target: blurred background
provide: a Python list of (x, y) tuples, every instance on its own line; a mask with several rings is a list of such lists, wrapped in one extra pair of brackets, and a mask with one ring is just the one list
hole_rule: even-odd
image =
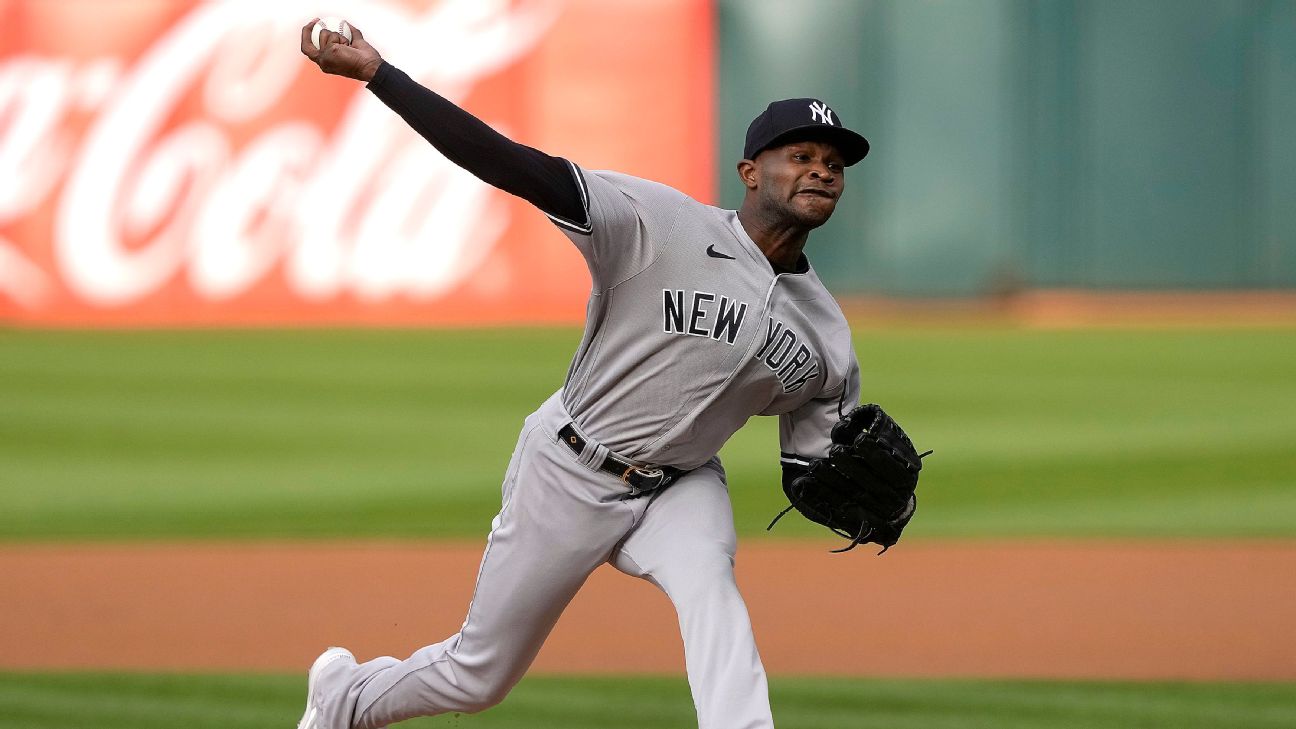
[[(814, 261), (836, 293), (934, 297), (1004, 296), (1033, 290), (1284, 291), (1296, 284), (1296, 145), (1283, 122), (1296, 112), (1296, 8), (1278, 0), (1155, 2), (985, 0), (965, 3), (865, 1), (573, 2), (334, 2), (329, 12), (354, 18), (385, 57), (519, 139), (592, 168), (614, 168), (667, 182), (711, 203), (734, 208), (742, 195), (734, 170), (746, 125), (773, 98), (820, 96), (873, 142), (873, 153), (851, 175), (850, 201), (815, 239)], [(446, 164), (357, 83), (321, 76), (295, 48), (298, 21), (320, 11), (307, 3), (188, 3), (171, 0), (6, 1), (12, 32), (3, 44), (0, 217), (0, 316), (14, 324), (458, 323), (579, 321), (584, 271), (537, 215)]]
[[(338, 641), (364, 654), (403, 653), (457, 630), (499, 495), (498, 485), (522, 419), (560, 385), (579, 338), (590, 282), (580, 256), (539, 212), (453, 168), (357, 82), (324, 76), (298, 52), (302, 23), (321, 14), (345, 17), (391, 62), (517, 140), (579, 163), (664, 181), (710, 204), (736, 208), (742, 193), (734, 173), (747, 123), (775, 98), (818, 96), (873, 143), (832, 220), (812, 237), (808, 257), (851, 318), (868, 400), (883, 403), (933, 456), (924, 471), (919, 515), (884, 560), (857, 553), (829, 560), (833, 541), (803, 519), (764, 526), (787, 503), (778, 485), (776, 422), (757, 417), (723, 451), (742, 548), (738, 570), (766, 660), (781, 727), (1296, 726), (1296, 640), (1285, 626), (1296, 599), (1296, 164), (1296, 1), (1274, 0), (288, 0), (0, 0), (0, 408), (0, 728), (101, 726), (289, 726), (299, 711), (302, 671), (323, 646)], [(601, 569), (541, 654), (536, 671), (501, 708), (453, 721), (479, 727), (680, 727), (693, 720), (669, 603), (652, 588)]]
[[(905, 295), (948, 296), (998, 294), (1027, 288), (1144, 289), (1279, 289), (1296, 285), (1296, 215), (1290, 202), (1296, 189), (1296, 147), (1283, 122), (1296, 112), (1296, 9), (1291, 2), (1191, 0), (1185, 2), (1107, 1), (854, 2), (810, 2), (793, 13), (779, 2), (719, 2), (721, 148), (734, 149), (759, 98), (792, 95), (797, 87), (833, 100), (844, 118), (863, 129), (875, 145), (845, 215), (833, 221), (830, 273), (839, 288)], [(732, 175), (720, 175), (727, 198), (739, 194)]]

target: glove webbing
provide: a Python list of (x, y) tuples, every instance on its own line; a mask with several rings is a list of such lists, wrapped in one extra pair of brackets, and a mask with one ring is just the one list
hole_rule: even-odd
[[(861, 523), (860, 534), (852, 535), (843, 530), (832, 527), (828, 527), (832, 532), (852, 541), (847, 546), (840, 549), (828, 550), (832, 553), (841, 553), (853, 550), (858, 545), (866, 542), (873, 532), (873, 528), (865, 523)], [(795, 508), (796, 504), (790, 504), (773, 519), (767, 527), (768, 532), (787, 514)], [(878, 555), (883, 554), (890, 547), (885, 545)]]

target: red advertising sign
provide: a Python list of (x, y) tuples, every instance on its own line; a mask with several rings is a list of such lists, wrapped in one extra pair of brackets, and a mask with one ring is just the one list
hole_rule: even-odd
[(322, 75), (298, 50), (300, 25), (319, 14), (345, 16), (391, 62), (511, 137), (590, 168), (616, 169), (659, 180), (707, 201), (712, 197), (713, 101), (711, 8), (705, 0), (610, 3), (599, 0), (496, 0), (275, 2), (143, 0), (84, 1), (0, 0), (8, 28), (0, 52), (0, 321), (23, 325), (219, 325), (333, 323), (450, 324), (579, 320), (589, 280), (576, 250), (531, 206), (483, 184), (449, 163), (357, 82)]

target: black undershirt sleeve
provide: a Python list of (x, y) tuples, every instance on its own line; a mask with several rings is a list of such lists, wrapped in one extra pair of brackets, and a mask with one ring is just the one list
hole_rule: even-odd
[(369, 89), (448, 159), (490, 185), (527, 200), (545, 213), (579, 225), (587, 221), (581, 192), (568, 161), (510, 140), (453, 103), (416, 82), (400, 70), (384, 61), (368, 84)]

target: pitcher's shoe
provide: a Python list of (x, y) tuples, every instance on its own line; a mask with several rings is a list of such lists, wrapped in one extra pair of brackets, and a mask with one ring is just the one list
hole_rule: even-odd
[(305, 711), (296, 729), (343, 729), (333, 725), (337, 723), (337, 717), (327, 716), (329, 708), (323, 698), (316, 694), (321, 675), (326, 669), (340, 661), (348, 662), (354, 667), (355, 661), (353, 654), (344, 648), (332, 647), (321, 654), (314, 662), (308, 672), (308, 691)]

